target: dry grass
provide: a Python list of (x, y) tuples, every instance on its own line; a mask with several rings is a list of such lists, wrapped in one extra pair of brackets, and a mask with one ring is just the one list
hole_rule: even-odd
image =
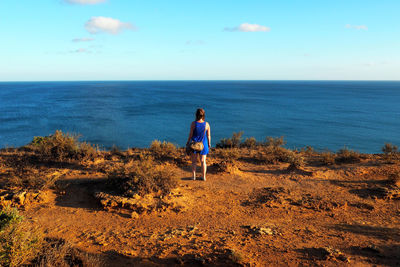
[(42, 167), (28, 154), (24, 152), (17, 152), (13, 153), (9, 153), (6, 155), (0, 153), (0, 158), (2, 162), (0, 168), (0, 176), (1, 182), (0, 186), (4, 188), (9, 188), (16, 187), (28, 189), (45, 189), (50, 188), (54, 185), (55, 179), (59, 176), (49, 175), (48, 169)]
[(258, 152), (255, 156), (256, 159), (261, 162), (265, 164), (275, 164), (279, 162), (288, 162), (288, 158), (291, 153), (291, 151), (282, 147), (266, 146), (258, 150)]
[(327, 151), (325, 152), (320, 153), (321, 159), (321, 163), (324, 165), (331, 165), (335, 164), (336, 155), (334, 153)]
[(79, 137), (78, 135), (74, 135), (57, 130), (54, 134), (46, 137), (35, 137), (32, 142), (31, 146), (36, 149), (38, 157), (40, 161), (57, 162), (68, 162), (72, 160), (84, 161), (85, 160), (93, 160), (98, 154), (98, 149), (90, 144), (85, 142), (78, 142)]
[(343, 147), (345, 148), (339, 150), (336, 154), (335, 162), (339, 164), (346, 163), (358, 163), (361, 161), (361, 157), (360, 153), (356, 152), (357, 151), (350, 150), (346, 147)]
[(80, 251), (76, 249), (68, 242), (64, 240), (60, 239), (56, 239), (46, 238), (42, 248), (41, 253), (33, 261), (35, 266), (46, 267), (51, 267), (55, 266), (62, 267), (78, 266), (93, 267), (102, 266), (104, 265), (100, 257), (88, 254)]
[(300, 154), (293, 151), (288, 151), (286, 155), (286, 162), (289, 163), (291, 168), (296, 168), (296, 169), (301, 167), (304, 165), (305, 161), (304, 157)]
[(8, 208), (4, 208), (0, 213), (0, 266), (20, 266), (27, 263), (34, 258), (41, 249), (42, 241), (42, 237), (39, 232), (24, 221), (22, 216), (19, 215), (17, 210)]
[(234, 133), (233, 133), (231, 138), (225, 138), (221, 139), (219, 143), (216, 144), (216, 147), (219, 148), (236, 148), (240, 147), (241, 143), (241, 139), (243, 134), (243, 131), (240, 132)]
[(108, 171), (108, 176), (111, 186), (118, 190), (122, 194), (130, 197), (136, 194), (143, 195), (151, 193), (159, 193), (162, 195), (168, 195), (177, 185), (177, 180), (175, 172), (169, 166), (157, 164), (152, 157), (148, 157), (139, 161), (131, 161), (113, 170)]
[(251, 138), (246, 138), (244, 142), (240, 144), (240, 147), (250, 148), (252, 149), (258, 146), (259, 145), (257, 141), (254, 137), (249, 137)]
[(20, 215), (16, 209), (5, 208), (0, 211), (0, 266), (19, 266), (23, 265), (48, 267), (59, 266), (63, 266), (67, 267), (72, 266), (103, 266), (99, 257), (93, 256), (79, 251), (75, 249), (67, 242), (63, 240), (59, 240), (43, 238), (43, 233), (37, 228), (33, 227)]
[(385, 143), (383, 147), (382, 146), (382, 151), (384, 154), (384, 159), (388, 162), (392, 162), (400, 158), (400, 154), (397, 146), (390, 143)]
[(151, 144), (149, 150), (154, 158), (158, 160), (171, 159), (178, 157), (179, 153), (179, 152), (176, 146), (172, 143), (164, 141), (162, 142), (158, 140), (154, 140)]
[(216, 149), (214, 155), (214, 156), (223, 160), (232, 162), (240, 158), (240, 154), (241, 156), (240, 149), (236, 148), (228, 148), (226, 149)]

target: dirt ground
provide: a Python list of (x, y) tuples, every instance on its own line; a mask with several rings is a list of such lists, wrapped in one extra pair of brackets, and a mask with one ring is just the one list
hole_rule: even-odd
[(171, 165), (179, 175), (179, 186), (171, 196), (185, 208), (130, 215), (133, 211), (123, 208), (105, 209), (93, 195), (100, 190), (106, 179), (103, 174), (89, 171), (71, 170), (59, 181), (57, 190), (50, 190), (46, 202), (28, 207), (22, 213), (32, 223), (41, 227), (48, 236), (68, 240), (79, 249), (102, 257), (106, 266), (172, 266), (176, 265), (199, 266), (304, 266), (400, 266), (400, 200), (398, 187), (388, 184), (387, 172), (400, 169), (399, 164), (379, 164), (365, 160), (360, 163), (328, 166), (308, 165), (301, 170), (287, 171), (288, 164), (264, 165), (243, 161), (237, 162), (237, 168), (228, 172), (217, 172), (211, 165), (206, 181), (191, 181), (190, 165)]

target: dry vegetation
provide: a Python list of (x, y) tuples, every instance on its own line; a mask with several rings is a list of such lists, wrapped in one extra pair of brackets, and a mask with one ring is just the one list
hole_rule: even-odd
[(177, 185), (177, 177), (173, 170), (166, 165), (158, 165), (151, 156), (149, 156), (139, 161), (130, 161), (117, 168), (107, 172), (108, 178), (113, 190), (117, 190), (122, 195), (131, 197), (137, 194), (141, 196), (152, 193), (158, 193), (161, 195), (168, 195)]
[[(0, 150), (0, 266), (19, 266), (25, 264), (36, 266), (72, 266), (189, 265), (241, 266), (286, 265), (334, 265), (351, 264), (396, 266), (400, 258), (394, 254), (400, 250), (400, 230), (395, 225), (400, 212), (396, 204), (400, 199), (400, 158), (397, 146), (385, 143), (381, 155), (364, 155), (345, 147), (336, 153), (327, 151), (319, 152), (310, 147), (299, 150), (287, 149), (284, 138), (267, 137), (263, 142), (251, 137), (242, 140), (243, 132), (235, 133), (229, 138), (222, 139), (208, 156), (210, 179), (206, 182), (190, 181), (190, 159), (183, 149), (169, 142), (154, 140), (148, 149), (129, 149), (124, 151), (115, 147), (110, 151), (101, 151), (91, 144), (79, 141), (78, 136), (57, 131), (52, 135), (45, 137), (35, 137), (31, 143), (21, 148), (9, 148)], [(386, 227), (353, 226), (361, 221), (367, 226), (370, 216)], [(104, 210), (103, 202), (115, 208)], [(138, 206), (145, 212), (135, 212)], [(121, 207), (132, 209), (127, 213)], [(10, 206), (19, 208), (20, 212)]]

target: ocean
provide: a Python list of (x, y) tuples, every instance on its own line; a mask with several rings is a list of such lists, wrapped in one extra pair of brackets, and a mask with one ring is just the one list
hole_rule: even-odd
[(106, 150), (115, 145), (122, 149), (130, 147), (148, 147), (154, 139), (164, 140), (183, 146), (187, 140), (190, 124), (198, 107), (204, 108), (206, 112), (206, 121), (210, 122), (213, 147), (222, 138), (231, 136), (233, 132), (244, 131), (243, 137), (254, 137), (262, 142), (268, 136), (278, 137), (283, 135), (289, 148), (299, 148), (311, 146), (318, 150), (326, 150), (337, 151), (345, 146), (363, 153), (379, 153), (385, 142), (400, 145), (400, 82), (393, 81), (89, 81), (85, 82), (0, 82), (0, 147), (12, 146), (17, 147), (29, 143), (34, 136), (46, 136), (59, 129), (65, 132), (78, 133), (82, 135), (82, 140), (97, 144)]

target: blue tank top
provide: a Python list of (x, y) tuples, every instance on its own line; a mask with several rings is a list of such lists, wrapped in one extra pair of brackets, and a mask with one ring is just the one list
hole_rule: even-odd
[[(206, 130), (205, 132), (206, 126), (206, 122), (200, 123), (196, 121), (195, 122), (195, 126), (193, 131), (192, 140), (196, 142), (201, 142), (203, 138), (203, 142), (204, 148), (200, 153), (202, 155), (207, 155), (209, 151), (208, 144), (208, 140)], [(197, 153), (199, 152), (194, 152)]]

